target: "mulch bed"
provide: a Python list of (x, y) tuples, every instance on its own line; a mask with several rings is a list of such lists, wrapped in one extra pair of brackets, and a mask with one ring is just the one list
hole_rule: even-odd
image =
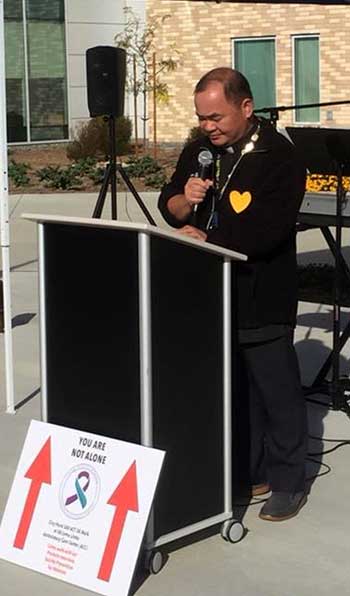
[[(15, 194), (36, 194), (64, 192), (98, 192), (101, 185), (100, 183), (94, 183), (91, 179), (86, 176), (81, 178), (82, 184), (73, 189), (65, 190), (50, 187), (40, 180), (36, 173), (39, 169), (50, 166), (58, 166), (64, 168), (72, 165), (75, 162), (68, 158), (66, 154), (66, 143), (56, 143), (58, 144), (18, 146), (10, 146), (8, 158), (9, 164), (12, 160), (18, 164), (24, 163), (28, 165), (28, 169), (29, 183), (24, 185), (15, 185), (10, 177), (9, 180), (9, 192)], [(158, 147), (156, 157), (157, 161), (161, 166), (168, 180), (172, 174), (179, 154), (180, 148), (164, 148)], [(138, 192), (157, 190), (153, 188), (145, 186), (143, 178), (132, 178), (131, 181)], [(154, 153), (152, 149), (146, 151), (140, 148), (137, 157), (142, 157), (146, 155), (154, 157)], [(130, 157), (136, 158), (136, 153), (130, 155), (120, 156), (117, 159), (119, 163), (124, 163), (128, 161)], [(105, 167), (105, 161), (98, 165)], [(122, 179), (118, 183), (123, 184)]]

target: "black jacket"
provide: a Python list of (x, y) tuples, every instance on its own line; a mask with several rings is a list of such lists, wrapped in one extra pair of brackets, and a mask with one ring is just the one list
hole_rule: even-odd
[[(208, 231), (207, 241), (246, 254), (249, 262), (237, 265), (238, 307), (238, 326), (242, 329), (252, 329), (274, 324), (295, 325), (297, 297), (295, 230), (297, 216), (304, 193), (306, 172), (296, 153), (295, 147), (266, 121), (261, 119), (258, 139), (252, 151), (243, 156), (221, 198), (215, 205), (218, 216), (218, 227)], [(182, 194), (188, 178), (198, 170), (198, 155), (203, 147), (208, 147), (216, 159), (218, 151), (208, 139), (202, 138), (191, 143), (184, 148), (170, 182), (164, 187), (159, 198), (159, 208), (166, 221), (175, 228), (191, 222), (178, 222), (167, 209), (168, 199), (177, 194)], [(206, 229), (212, 203), (210, 191), (198, 209), (196, 226)], [(249, 138), (233, 147), (239, 152)]]

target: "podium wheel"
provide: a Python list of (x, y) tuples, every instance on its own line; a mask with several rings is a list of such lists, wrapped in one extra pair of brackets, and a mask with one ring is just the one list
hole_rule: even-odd
[(152, 574), (158, 574), (161, 570), (164, 565), (165, 561), (165, 559), (161, 551), (148, 551), (146, 554), (145, 562), (145, 566), (148, 571)]
[(234, 520), (228, 520), (223, 523), (221, 527), (221, 535), (223, 538), (225, 540), (232, 543), (237, 543), (243, 538), (244, 534), (244, 527), (240, 521)]

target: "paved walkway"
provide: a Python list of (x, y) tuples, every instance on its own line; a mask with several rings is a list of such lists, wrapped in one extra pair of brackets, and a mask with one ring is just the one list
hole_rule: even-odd
[[(343, 596), (350, 591), (349, 549), (350, 519), (348, 512), (350, 499), (349, 448), (345, 446), (324, 457), (323, 462), (332, 468), (327, 475), (320, 476), (313, 482), (308, 504), (295, 519), (279, 524), (264, 522), (256, 516), (261, 505), (254, 504), (247, 509), (237, 509), (237, 516), (244, 515), (243, 520), (248, 532), (244, 540), (235, 545), (227, 544), (216, 534), (172, 552), (165, 567), (159, 575), (145, 578), (137, 589), (138, 596), (250, 596), (309, 596), (312, 592), (320, 596)], [(35, 225), (20, 218), (23, 212), (91, 216), (97, 195), (65, 194), (66, 195), (11, 196), (11, 248), (15, 387), (16, 404), (24, 403), (13, 417), (5, 413), (3, 338), (0, 337), (0, 511), (3, 512), (29, 422), (33, 418), (40, 419), (40, 392), (37, 289), (37, 257)], [(330, 350), (332, 338), (332, 315), (330, 307), (307, 303), (300, 303), (296, 341), (304, 384), (310, 383)], [(53, 596), (74, 596), (87, 592), (0, 560), (1, 596), (33, 596), (49, 593)], [(350, 439), (350, 421), (345, 414), (309, 402), (310, 434), (327, 439)], [(329, 251), (318, 231), (300, 233), (298, 240), (299, 261), (304, 262), (332, 262)], [(121, 192), (118, 197), (118, 219), (128, 219), (128, 215), (135, 221), (146, 221), (133, 199)], [(349, 375), (350, 365), (350, 346), (346, 345), (342, 353), (341, 364), (343, 373)], [(149, 192), (144, 199), (152, 214), (160, 221), (156, 208), (156, 196)], [(318, 452), (335, 444), (310, 439), (310, 453)], [(309, 475), (322, 474), (329, 469), (311, 461), (307, 463)], [(343, 313), (344, 324), (349, 320), (349, 310)], [(347, 233), (343, 243), (350, 245)], [(314, 455), (313, 460), (321, 461), (322, 457)], [(346, 258), (350, 260), (350, 253), (345, 249)]]

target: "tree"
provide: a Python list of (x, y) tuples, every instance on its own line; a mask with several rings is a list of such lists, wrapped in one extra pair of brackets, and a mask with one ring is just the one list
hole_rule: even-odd
[[(124, 30), (115, 36), (116, 45), (126, 50), (127, 54), (128, 73), (126, 83), (127, 90), (133, 94), (135, 98), (141, 93), (143, 94), (143, 133), (144, 145), (146, 141), (147, 101), (147, 97), (150, 92), (154, 92), (158, 102), (168, 103), (170, 95), (167, 83), (161, 80), (161, 73), (175, 71), (179, 65), (181, 60), (180, 53), (173, 44), (167, 48), (167, 54), (156, 46), (155, 40), (157, 32), (171, 15), (157, 16), (151, 17), (145, 25), (129, 6), (124, 11), (126, 24)], [(157, 56), (155, 74), (152, 65), (152, 56), (154, 52)], [(137, 68), (132, 68), (135, 63)]]

